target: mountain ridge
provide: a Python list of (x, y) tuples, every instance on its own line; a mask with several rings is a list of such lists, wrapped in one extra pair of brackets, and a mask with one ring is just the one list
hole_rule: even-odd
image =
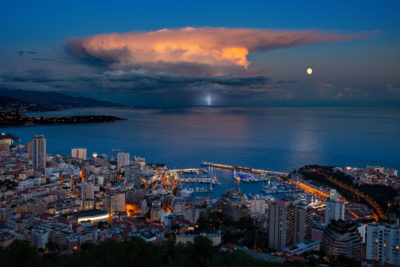
[(35, 91), (3, 88), (0, 91), (0, 110), (11, 112), (24, 112), (47, 111), (52, 111), (71, 108), (96, 107), (122, 107), (122, 104), (99, 100), (86, 97), (78, 97), (56, 92), (51, 92)]

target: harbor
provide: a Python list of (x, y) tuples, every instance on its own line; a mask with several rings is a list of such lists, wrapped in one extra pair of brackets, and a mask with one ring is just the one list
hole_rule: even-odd
[(171, 170), (175, 181), (179, 190), (178, 196), (194, 198), (205, 196), (215, 199), (220, 195), (226, 192), (226, 190), (233, 188), (238, 188), (249, 199), (255, 196), (259, 198), (270, 199), (295, 199), (307, 201), (309, 203), (314, 203), (327, 197), (324, 192), (319, 192), (316, 188), (312, 188), (302, 183), (302, 181), (293, 181), (287, 177), (290, 173), (256, 169), (238, 166), (233, 166), (207, 162), (201, 162), (202, 167), (208, 167), (208, 169), (197, 168), (179, 169), (175, 169)]
[(239, 166), (233, 166), (208, 162), (201, 162), (201, 166), (207, 168), (197, 168), (171, 169), (160, 173), (157, 179), (160, 179), (166, 190), (168, 185), (172, 186), (172, 190), (176, 188), (178, 197), (195, 199), (198, 197), (208, 197), (211, 201), (215, 200), (229, 189), (236, 188), (249, 199), (255, 196), (266, 200), (285, 199), (304, 201), (316, 206), (324, 202), (329, 195), (329, 191), (325, 188), (314, 185), (296, 176), (289, 178), (289, 173), (285, 172), (274, 171), (257, 169)]

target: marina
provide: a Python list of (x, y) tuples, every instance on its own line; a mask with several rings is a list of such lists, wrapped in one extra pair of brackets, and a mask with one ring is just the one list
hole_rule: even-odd
[(255, 196), (268, 200), (281, 199), (289, 199), (301, 201), (317, 205), (325, 200), (328, 196), (327, 189), (312, 185), (305, 181), (297, 178), (293, 179), (288, 178), (290, 173), (256, 169), (245, 167), (232, 166), (207, 162), (201, 162), (202, 167), (208, 166), (208, 170), (200, 168), (174, 169), (169, 171), (171, 177), (179, 190), (178, 196), (185, 197), (189, 197), (193, 199), (206, 195), (212, 199), (216, 199), (227, 190), (231, 188), (237, 188), (249, 199)]
[(231, 188), (237, 188), (249, 198), (255, 196), (265, 199), (293, 199), (302, 200), (311, 203), (324, 198), (324, 194), (315, 194), (317, 190), (313, 191), (298, 181), (294, 182), (288, 178), (288, 173), (261, 170), (244, 167), (237, 167), (212, 163), (206, 163), (202, 162), (202, 166), (209, 166), (208, 170), (195, 168), (181, 169), (174, 169), (170, 171), (179, 191), (178, 196), (194, 198), (207, 194), (211, 199), (215, 199), (227, 190)]
[(194, 183), (209, 184), (213, 184), (213, 185), (217, 184), (217, 178), (215, 177), (197, 177), (195, 178), (178, 178), (178, 184), (181, 183)]

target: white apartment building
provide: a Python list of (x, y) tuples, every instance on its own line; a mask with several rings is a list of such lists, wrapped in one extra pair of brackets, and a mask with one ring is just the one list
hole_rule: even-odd
[(128, 166), (130, 163), (130, 153), (126, 153), (123, 152), (119, 153), (118, 152), (117, 159), (117, 166), (119, 170), (123, 167)]
[(383, 265), (386, 264), (390, 264), (396, 266), (400, 266), (400, 229), (399, 224), (385, 224), (373, 223), (367, 225), (366, 250), (366, 259), (371, 260), (377, 261)]
[(73, 148), (71, 151), (71, 156), (72, 158), (76, 158), (84, 160), (88, 159), (87, 158), (87, 149), (85, 148)]
[(345, 204), (338, 201), (338, 194), (335, 189), (331, 189), (329, 199), (327, 199), (325, 206), (325, 225), (328, 225), (332, 219), (333, 220), (337, 221), (340, 220), (344, 220), (345, 208)]

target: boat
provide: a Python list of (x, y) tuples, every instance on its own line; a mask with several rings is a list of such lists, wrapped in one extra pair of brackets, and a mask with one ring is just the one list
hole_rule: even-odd
[(252, 181), (253, 178), (251, 174), (244, 172), (240, 171), (238, 172), (237, 173), (235, 169), (234, 173), (234, 177), (235, 181), (239, 182), (241, 181), (246, 183)]
[(196, 187), (195, 189), (196, 193), (211, 193), (213, 192), (213, 188), (211, 187), (212, 188), (200, 187)]
[(181, 197), (190, 197), (193, 193), (194, 192), (193, 188), (183, 188), (180, 192)]

